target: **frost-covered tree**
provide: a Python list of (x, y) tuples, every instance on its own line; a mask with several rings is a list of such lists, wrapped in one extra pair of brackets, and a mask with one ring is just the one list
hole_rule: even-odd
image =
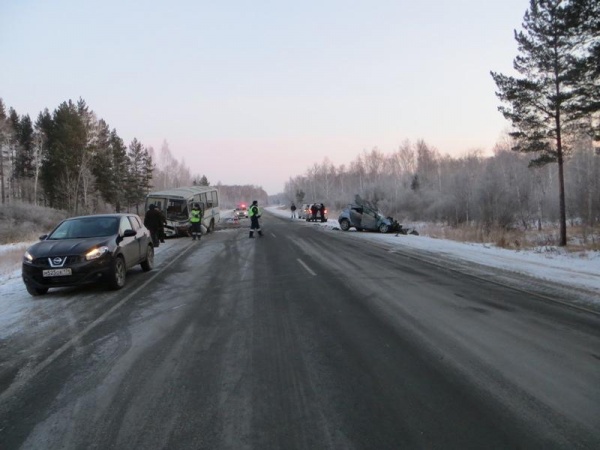
[(9, 147), (12, 131), (8, 121), (8, 119), (3, 101), (0, 98), (0, 192), (2, 205), (6, 200), (6, 183), (5, 176), (7, 171), (7, 167), (9, 152)]

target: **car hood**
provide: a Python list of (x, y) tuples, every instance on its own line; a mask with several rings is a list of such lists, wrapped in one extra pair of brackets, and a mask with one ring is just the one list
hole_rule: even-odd
[(58, 255), (68, 255), (83, 254), (95, 247), (107, 245), (112, 249), (115, 245), (110, 245), (109, 242), (115, 242), (115, 237), (94, 237), (96, 238), (75, 239), (53, 240), (46, 240), (38, 242), (28, 249), (28, 252), (34, 257), (42, 257)]

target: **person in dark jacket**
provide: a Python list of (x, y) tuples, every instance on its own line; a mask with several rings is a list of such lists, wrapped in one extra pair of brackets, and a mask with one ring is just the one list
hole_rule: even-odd
[(261, 217), (260, 210), (258, 206), (258, 203), (255, 199), (248, 211), (248, 214), (251, 221), (250, 231), (249, 234), (249, 238), (253, 238), (254, 231), (258, 232), (259, 236), (263, 236), (261, 228), (260, 230), (259, 218)]
[(316, 222), (317, 218), (317, 212), (320, 210), (315, 202), (314, 204), (312, 204), (310, 208), (311, 212), (311, 220)]
[(291, 207), (291, 217), (292, 219), (296, 219), (296, 209), (297, 209), (296, 205), (292, 202)]
[(322, 202), (320, 205), (319, 211), (320, 211), (321, 222), (326, 222), (327, 220), (325, 217), (325, 210), (326, 212), (325, 206)]
[(150, 232), (152, 240), (154, 247), (158, 247), (161, 237), (164, 232), (163, 225), (164, 227), (164, 222), (162, 213), (158, 210), (154, 204), (151, 204), (148, 210), (145, 215), (144, 220), (144, 225)]

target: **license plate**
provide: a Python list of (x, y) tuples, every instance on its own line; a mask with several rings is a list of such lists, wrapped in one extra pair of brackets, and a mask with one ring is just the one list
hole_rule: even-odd
[(72, 275), (72, 269), (70, 268), (66, 268), (62, 269), (55, 269), (43, 270), (43, 276), (46, 277), (67, 276), (68, 276)]

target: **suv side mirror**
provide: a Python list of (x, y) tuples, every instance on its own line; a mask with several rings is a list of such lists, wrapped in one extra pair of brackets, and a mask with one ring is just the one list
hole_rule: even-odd
[(137, 232), (132, 229), (128, 229), (124, 231), (123, 236), (124, 237), (131, 237), (136, 236)]

